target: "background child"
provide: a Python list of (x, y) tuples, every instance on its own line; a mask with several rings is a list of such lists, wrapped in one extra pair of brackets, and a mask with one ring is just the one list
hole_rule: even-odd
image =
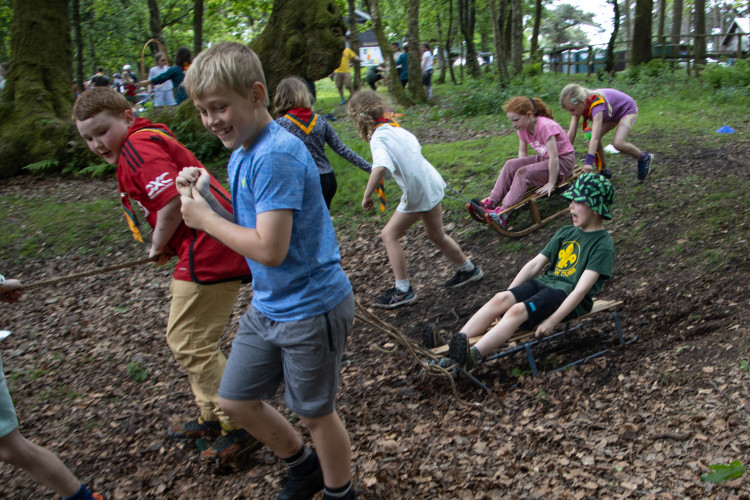
[[(244, 44), (224, 42), (202, 51), (186, 74), (185, 85), (207, 128), (216, 134), (226, 147), (234, 149), (227, 170), (234, 202), (235, 218), (222, 209), (208, 191), (208, 172), (197, 168), (185, 168), (178, 179), (185, 221), (192, 227), (205, 231), (245, 256), (253, 274), (253, 302), (241, 319), (219, 392), (221, 407), (280, 457), (290, 467), (280, 499), (308, 499), (324, 488), (323, 499), (355, 499), (351, 484), (351, 445), (348, 434), (335, 409), (341, 359), (354, 314), (354, 301), (351, 285), (340, 264), (340, 254), (333, 226), (320, 191), (319, 175), (312, 157), (301, 141), (284, 130), (271, 118), (262, 66), (256, 54)], [(309, 430), (317, 453), (312, 453), (286, 418), (262, 400), (274, 396), (283, 378), (285, 385), (285, 403)]]
[(433, 72), (434, 58), (429, 43), (423, 41), (421, 49), (421, 69), (422, 83), (425, 88), (425, 92), (427, 99), (432, 99), (432, 86), (431, 81)]
[(642, 181), (648, 175), (653, 155), (642, 151), (631, 143), (627, 142), (627, 138), (631, 131), (638, 117), (638, 108), (632, 97), (620, 91), (608, 88), (593, 90), (585, 88), (578, 84), (572, 83), (565, 86), (560, 95), (560, 104), (563, 109), (570, 112), (572, 117), (568, 132), (571, 143), (575, 140), (579, 119), (583, 118), (582, 129), (591, 128), (591, 137), (588, 142), (588, 150), (585, 161), (584, 172), (591, 172), (598, 153), (604, 169), (604, 151), (601, 138), (613, 129), (617, 128), (612, 144), (617, 150), (638, 160), (638, 167), (637, 179)]
[(325, 154), (325, 146), (326, 142), (340, 156), (369, 174), (372, 168), (371, 164), (358, 155), (341, 142), (331, 125), (322, 117), (312, 110), (313, 100), (306, 83), (297, 77), (287, 77), (282, 80), (277, 87), (274, 97), (274, 106), (278, 124), (291, 133), (301, 139), (311, 154), (319, 172), (321, 185), (326, 205), (330, 211), (331, 202), (337, 190), (337, 184), (335, 174), (332, 167)]
[[(218, 388), (227, 359), (219, 349), (219, 341), (230, 315), (242, 281), (250, 279), (250, 272), (243, 258), (205, 233), (189, 229), (181, 218), (180, 199), (174, 181), (182, 167), (202, 165), (176, 138), (165, 125), (152, 123), (144, 118), (135, 118), (129, 104), (123, 96), (113, 90), (96, 88), (85, 92), (74, 104), (73, 116), (79, 131), (91, 151), (117, 167), (117, 177), (122, 203), (135, 237), (142, 241), (130, 198), (141, 207), (145, 218), (153, 230), (149, 256), (158, 258), (158, 264), (165, 264), (173, 255), (178, 257), (170, 288), (172, 296), (167, 331), (167, 342), (180, 365), (186, 370), (200, 413), (199, 417), (169, 429), (168, 434), (174, 438), (218, 437), (209, 449), (203, 451), (203, 457), (231, 461), (243, 449), (255, 445), (250, 435), (225, 414), (218, 405)], [(210, 187), (226, 210), (231, 211), (230, 196), (216, 179), (211, 178)]]
[[(593, 305), (593, 298), (607, 279), (611, 276), (614, 259), (614, 246), (608, 232), (603, 228), (602, 219), (611, 219), (610, 207), (614, 199), (614, 190), (610, 182), (601, 175), (586, 172), (562, 196), (571, 200), (570, 209), (573, 225), (561, 228), (539, 254), (525, 265), (515, 277), (508, 290), (499, 293), (477, 311), (461, 330), (449, 342), (449, 357), (470, 370), (481, 359), (505, 343), (518, 328), (535, 329), (535, 336), (543, 337), (551, 333), (557, 324), (590, 312)], [(487, 331), (485, 335), (470, 349), (468, 339), (482, 334)], [(500, 321), (488, 331), (491, 323), (501, 315)]]
[[(494, 220), (503, 226), (507, 226), (508, 214), (503, 212), (520, 201), (529, 186), (541, 186), (536, 193), (550, 195), (556, 185), (572, 175), (575, 164), (575, 152), (567, 135), (560, 125), (554, 121), (552, 113), (540, 98), (519, 97), (513, 98), (506, 102), (503, 108), (517, 132), (519, 140), (519, 157), (506, 162), (489, 197), (484, 199), (481, 204)], [(528, 157), (529, 144), (539, 154)]]
[[(0, 356), (0, 460), (23, 469), (36, 478), (40, 482), (67, 500), (96, 500), (103, 499), (102, 495), (92, 493), (88, 488), (79, 481), (54, 453), (25, 439), (18, 430), (19, 425), (11, 397), (8, 390)], [(23, 294), (22, 284), (16, 279), (6, 279), (0, 274), (0, 302), (13, 303), (17, 302)]]
[(350, 102), (349, 113), (363, 139), (369, 140), (373, 159), (373, 167), (362, 201), (362, 208), (369, 211), (373, 206), (372, 196), (380, 182), (386, 177), (393, 177), (403, 193), (400, 203), (390, 220), (383, 229), (381, 233), (397, 285), (374, 299), (375, 306), (389, 309), (413, 303), (417, 298), (409, 282), (404, 251), (398, 241), (414, 223), (421, 219), (424, 224), (426, 234), (458, 268), (454, 276), (444, 283), (448, 287), (457, 287), (482, 278), (483, 271), (468, 259), (459, 246), (443, 229), (441, 202), (446, 184), (438, 172), (421, 154), (421, 146), (414, 135), (402, 128), (395, 121), (385, 118), (389, 112), (385, 103), (379, 95), (371, 91), (364, 91), (355, 95)]

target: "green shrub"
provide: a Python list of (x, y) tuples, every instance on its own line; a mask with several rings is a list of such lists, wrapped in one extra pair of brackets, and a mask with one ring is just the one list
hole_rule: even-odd
[(734, 64), (726, 66), (718, 63), (707, 65), (705, 69), (700, 77), (714, 88), (745, 89), (750, 86), (750, 61), (746, 60), (737, 60)]

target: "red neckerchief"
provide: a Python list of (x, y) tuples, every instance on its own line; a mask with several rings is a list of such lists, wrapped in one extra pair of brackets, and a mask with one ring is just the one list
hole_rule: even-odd
[(310, 108), (292, 108), (284, 116), (295, 124), (308, 136), (317, 122), (317, 116)]
[(394, 120), (384, 117), (386, 116), (381, 116), (381, 117), (375, 120), (376, 125), (375, 128), (376, 129), (381, 126), (387, 124), (396, 127), (400, 127), (400, 125)]
[(596, 94), (592, 94), (586, 98), (585, 103), (585, 107), (583, 116), (583, 127), (584, 129), (588, 128), (588, 120), (591, 119), (591, 112), (594, 107), (601, 104), (606, 104), (606, 101), (603, 95)]

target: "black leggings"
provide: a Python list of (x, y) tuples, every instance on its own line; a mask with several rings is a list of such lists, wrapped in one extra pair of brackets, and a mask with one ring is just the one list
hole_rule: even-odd
[(326, 205), (330, 211), (330, 209), (332, 200), (336, 193), (337, 189), (337, 183), (336, 178), (334, 172), (323, 174), (320, 175), (320, 179), (322, 191)]

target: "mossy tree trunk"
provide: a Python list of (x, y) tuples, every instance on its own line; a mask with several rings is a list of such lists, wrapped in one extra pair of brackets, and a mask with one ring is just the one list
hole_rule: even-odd
[(69, 120), (73, 99), (71, 65), (71, 46), (67, 0), (14, 0), (14, 17), (11, 29), (11, 54), (8, 78), (5, 89), (0, 98), (0, 177), (8, 177), (18, 174), (24, 166), (43, 161), (55, 162), (61, 167), (66, 164), (68, 153), (68, 145), (74, 138), (72, 125)]
[(340, 10), (335, 0), (274, 0), (272, 11), (265, 29), (249, 45), (258, 55), (262, 62), (270, 98), (281, 79), (288, 76), (298, 76), (313, 82), (328, 76), (338, 67), (341, 61), (341, 54), (344, 48), (346, 27)]

